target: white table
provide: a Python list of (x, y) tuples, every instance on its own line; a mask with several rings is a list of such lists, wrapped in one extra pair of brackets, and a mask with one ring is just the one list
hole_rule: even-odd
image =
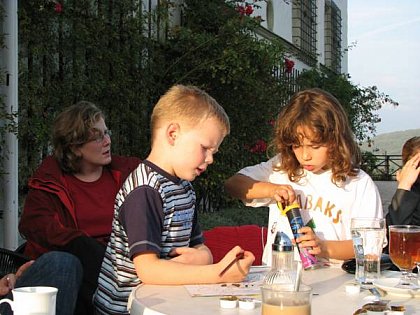
[[(261, 307), (257, 306), (254, 310), (232, 309), (222, 309), (219, 305), (219, 297), (191, 297), (185, 288), (181, 286), (140, 285), (133, 291), (133, 301), (131, 307), (131, 315), (211, 315), (215, 314), (226, 315), (261, 315)], [(314, 295), (312, 299), (312, 315), (352, 315), (359, 308), (363, 305), (371, 301), (372, 296), (370, 292), (366, 290), (362, 290), (359, 294), (348, 294), (345, 289), (345, 285), (353, 281), (354, 276), (346, 273), (339, 268), (335, 267), (306, 271), (303, 272), (303, 283), (312, 286)], [(420, 298), (412, 298), (392, 295), (387, 295), (384, 299), (391, 299), (391, 305), (404, 305), (406, 309), (405, 315), (409, 315), (420, 314)]]

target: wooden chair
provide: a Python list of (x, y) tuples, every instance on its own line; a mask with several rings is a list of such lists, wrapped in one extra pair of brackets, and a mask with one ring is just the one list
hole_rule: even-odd
[(22, 244), (18, 246), (15, 250), (15, 252), (23, 255), (24, 253), (25, 248), (26, 246), (26, 242), (23, 242)]
[(7, 274), (12, 273), (16, 273), (17, 269), (22, 265), (27, 262), (31, 260), (30, 259), (24, 255), (4, 248), (0, 248), (0, 278)]

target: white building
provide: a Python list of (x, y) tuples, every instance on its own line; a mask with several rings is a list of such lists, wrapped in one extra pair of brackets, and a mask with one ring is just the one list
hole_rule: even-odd
[(259, 8), (254, 11), (252, 16), (261, 16), (263, 21), (261, 25), (262, 27), (260, 34), (266, 38), (280, 38), (293, 61), (295, 61), (295, 67), (298, 71), (310, 68), (320, 64), (337, 73), (347, 73), (348, 64), (346, 51), (347, 47), (347, 0), (268, 0), (266, 1), (258, 1)]
[[(347, 0), (274, 0), (254, 1), (236, 1), (237, 6), (244, 6), (248, 4), (254, 4), (255, 11), (250, 16), (255, 17), (261, 16), (262, 21), (260, 35), (268, 39), (276, 38), (281, 40), (289, 56), (295, 63), (295, 68), (299, 71), (319, 65), (325, 66), (336, 73), (348, 73), (347, 51)], [(181, 24), (179, 6), (184, 0), (172, 0), (173, 5), (170, 11), (171, 17), (170, 26)], [(160, 6), (161, 0), (151, 0), (143, 3), (143, 10), (148, 11)], [(156, 35), (156, 28), (152, 33)], [(157, 26), (149, 26), (152, 28)]]

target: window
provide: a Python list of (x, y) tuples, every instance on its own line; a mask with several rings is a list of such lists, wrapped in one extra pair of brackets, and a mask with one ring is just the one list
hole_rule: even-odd
[(292, 29), (293, 43), (298, 47), (304, 52), (310, 55), (316, 55), (316, 0), (293, 0), (292, 17)]
[(324, 49), (325, 57), (325, 65), (332, 70), (337, 73), (341, 73), (341, 31), (342, 27), (341, 20), (341, 11), (334, 2), (330, 0), (325, 0), (325, 22), (324, 27), (325, 45)]

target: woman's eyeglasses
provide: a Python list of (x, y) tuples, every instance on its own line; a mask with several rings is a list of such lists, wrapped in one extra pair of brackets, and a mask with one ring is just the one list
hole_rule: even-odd
[(111, 138), (110, 137), (112, 136), (112, 131), (108, 129), (103, 131), (103, 132), (96, 129), (93, 130), (94, 135), (88, 140), (88, 142), (93, 141), (94, 141), (97, 143), (101, 143), (103, 142), (105, 137)]

